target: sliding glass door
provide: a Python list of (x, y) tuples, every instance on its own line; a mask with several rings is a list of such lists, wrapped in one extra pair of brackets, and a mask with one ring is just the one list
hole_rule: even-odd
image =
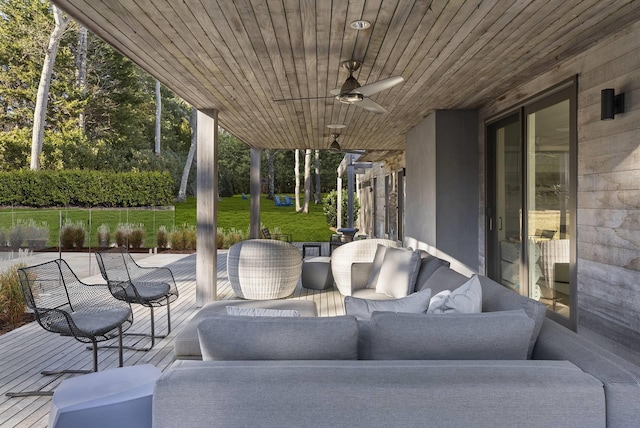
[(576, 176), (576, 126), (575, 85), (571, 84), (546, 96), (524, 105), (514, 113), (487, 126), (488, 170), (487, 215), (487, 264), (489, 276), (521, 294), (542, 302), (567, 324), (575, 326), (572, 310), (575, 300), (575, 255)]

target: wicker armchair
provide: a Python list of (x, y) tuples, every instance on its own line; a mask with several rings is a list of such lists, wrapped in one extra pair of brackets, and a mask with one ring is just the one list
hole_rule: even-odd
[(264, 300), (285, 298), (293, 293), (301, 276), (302, 264), (301, 252), (293, 245), (283, 241), (273, 240), (255, 239), (239, 242), (231, 247), (227, 255), (227, 271), (232, 288), (237, 296), (246, 299)]
[(333, 276), (336, 286), (342, 295), (348, 296), (352, 295), (351, 276), (352, 263), (372, 263), (375, 256), (378, 244), (393, 247), (401, 247), (400, 243), (392, 240), (384, 239), (365, 239), (350, 242), (340, 246), (333, 250), (331, 257), (331, 266)]
[[(80, 342), (92, 344), (93, 356), (93, 370), (77, 370), (43, 371), (43, 375), (81, 374), (98, 371), (97, 343), (119, 337), (119, 367), (123, 366), (122, 335), (131, 325), (133, 320), (130, 304), (114, 299), (106, 285), (86, 284), (79, 279), (64, 260), (58, 259), (53, 261), (29, 267), (18, 269), (18, 276), (21, 289), (27, 307), (33, 311), (37, 321), (45, 330), (65, 336), (72, 336)], [(44, 395), (52, 395), (53, 391), (36, 391), (6, 393), (10, 397), (18, 397)], [(114, 284), (114, 290), (120, 287)]]
[(151, 333), (127, 333), (130, 335), (147, 336), (151, 338), (151, 345), (147, 348), (138, 348), (126, 347), (130, 349), (145, 351), (152, 349), (155, 344), (155, 339), (167, 337), (155, 335), (154, 307), (167, 306), (167, 334), (171, 333), (170, 303), (178, 299), (178, 292), (174, 278), (170, 269), (163, 267), (142, 267), (137, 264), (129, 253), (124, 248), (118, 248), (102, 252), (96, 252), (96, 256), (102, 277), (107, 281), (109, 288), (116, 299), (149, 307), (151, 314)]

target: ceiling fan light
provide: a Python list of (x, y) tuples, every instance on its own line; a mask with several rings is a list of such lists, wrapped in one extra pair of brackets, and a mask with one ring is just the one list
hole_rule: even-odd
[(342, 149), (341, 148), (339, 144), (336, 139), (334, 139), (330, 146), (330, 151), (334, 152), (338, 152)]
[(361, 101), (365, 98), (362, 94), (358, 93), (341, 93), (343, 94), (339, 94), (337, 98), (341, 103), (350, 104), (356, 103)]

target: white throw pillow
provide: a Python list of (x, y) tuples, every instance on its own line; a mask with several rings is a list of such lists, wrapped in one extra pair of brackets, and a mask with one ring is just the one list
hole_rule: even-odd
[(229, 315), (252, 316), (254, 317), (259, 316), (282, 317), (300, 317), (299, 312), (296, 310), (265, 309), (263, 308), (248, 308), (233, 306), (226, 306), (227, 314)]
[(436, 314), (446, 314), (455, 313), (459, 314), (482, 313), (482, 287), (478, 276), (475, 275), (462, 285), (453, 291), (449, 290), (445, 290), (435, 295), (431, 298), (427, 313)]
[(394, 298), (398, 298), (405, 297), (413, 292), (420, 265), (420, 257), (419, 253), (403, 248), (388, 247), (385, 252), (384, 258), (375, 288), (377, 293), (384, 294)]
[(387, 247), (378, 243), (376, 250), (371, 269), (368, 281), (366, 288), (375, 289), (376, 287), (382, 265), (384, 261), (384, 257), (386, 252)]
[(355, 316), (358, 320), (367, 321), (370, 319), (372, 313), (376, 311), (404, 313), (414, 313), (425, 314), (428, 307), (431, 295), (431, 291), (427, 289), (412, 294), (403, 298), (388, 300), (371, 300), (348, 296), (344, 297), (345, 310), (346, 314)]

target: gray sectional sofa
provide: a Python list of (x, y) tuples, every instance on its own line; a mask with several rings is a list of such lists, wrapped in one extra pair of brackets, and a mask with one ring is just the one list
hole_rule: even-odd
[[(185, 327), (176, 339), (177, 360), (158, 382), (154, 394), (153, 427), (339, 427), (411, 427), (415, 426), (460, 427), (631, 427), (640, 424), (640, 383), (637, 367), (545, 317), (546, 310), (542, 304), (516, 294), (488, 278), (479, 276), (482, 292), (482, 313), (469, 317), (469, 322), (461, 328), (462, 316), (375, 312), (369, 321), (357, 320), (353, 315), (317, 319), (312, 308), (299, 301), (238, 302), (242, 305), (280, 309), (297, 306), (300, 317), (235, 317), (222, 314), (226, 302), (214, 302)], [(457, 287), (470, 279), (440, 265), (421, 285), (432, 289), (432, 295), (443, 289)], [(201, 340), (206, 361), (188, 361), (197, 358)], [(483, 330), (494, 330), (489, 342), (483, 340)], [(494, 335), (501, 322), (505, 327), (503, 334)]]

